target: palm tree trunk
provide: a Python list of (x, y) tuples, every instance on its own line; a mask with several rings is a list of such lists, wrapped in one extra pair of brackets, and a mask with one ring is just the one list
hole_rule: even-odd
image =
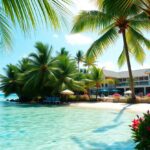
[(97, 86), (96, 93), (96, 102), (98, 99), (98, 88)]
[(134, 88), (134, 82), (132, 73), (130, 59), (129, 55), (129, 51), (126, 39), (126, 36), (125, 29), (122, 33), (123, 37), (124, 47), (126, 56), (128, 69), (130, 81), (130, 86), (132, 93), (131, 97), (132, 95), (132, 103), (136, 103), (136, 100)]
[(78, 63), (78, 71), (80, 72), (79, 60)]

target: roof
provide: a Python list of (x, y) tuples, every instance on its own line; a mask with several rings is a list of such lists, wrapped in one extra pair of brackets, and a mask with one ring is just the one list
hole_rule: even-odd
[[(106, 77), (119, 78), (128, 78), (129, 76), (128, 71), (123, 71), (117, 72), (108, 70), (104, 70), (104, 74)], [(142, 69), (138, 70), (134, 70), (132, 71), (133, 75), (133, 77), (137, 77), (148, 76), (148, 73), (150, 73), (150, 69)]]

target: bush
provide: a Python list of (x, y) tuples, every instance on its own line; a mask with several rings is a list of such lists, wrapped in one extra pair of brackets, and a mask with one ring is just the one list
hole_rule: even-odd
[(136, 147), (137, 150), (150, 150), (150, 113), (148, 110), (147, 114), (146, 112), (142, 118), (141, 119), (138, 115), (136, 120), (135, 118), (132, 122), (132, 125), (130, 125), (132, 132), (133, 136), (132, 136), (136, 144), (137, 144)]

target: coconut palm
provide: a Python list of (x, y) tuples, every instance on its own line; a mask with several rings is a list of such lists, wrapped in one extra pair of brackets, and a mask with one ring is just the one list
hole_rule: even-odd
[(21, 73), (26, 73), (30, 68), (30, 63), (31, 63), (29, 58), (23, 58), (20, 62), (19, 60), (18, 66)]
[(88, 67), (88, 71), (90, 67), (95, 65), (95, 61), (94, 57), (88, 57), (86, 56), (84, 60), (84, 66), (87, 66)]
[(35, 91), (36, 96), (43, 96), (45, 92), (44, 88), (45, 89), (48, 86), (50, 81), (52, 80), (55, 81), (55, 75), (54, 73), (56, 69), (55, 65), (56, 61), (51, 55), (52, 49), (52, 47), (48, 47), (50, 46), (44, 44), (40, 42), (37, 42), (35, 45), (35, 47), (37, 51), (37, 53), (32, 53), (29, 55), (29, 59), (31, 63), (30, 64), (29, 69), (24, 75), (24, 80), (26, 80), (25, 87), (24, 85), (25, 92), (27, 89), (27, 91), (31, 89), (32, 86), (32, 89), (33, 95)]
[(67, 51), (65, 47), (61, 48), (59, 52), (57, 52), (58, 57), (59, 56), (63, 56), (64, 55), (68, 56), (69, 52)]
[(76, 57), (75, 58), (77, 62), (78, 66), (78, 70), (80, 73), (80, 62), (83, 62), (84, 58), (84, 55), (82, 51), (80, 50), (76, 53)]
[(75, 90), (73, 91), (78, 91), (83, 90), (82, 86), (80, 85), (83, 83), (76, 81), (78, 80), (75, 80), (76, 77), (78, 73), (76, 66), (76, 65), (75, 61), (69, 58), (65, 55), (64, 56), (58, 57), (57, 67), (58, 69), (55, 74), (57, 79), (55, 86), (55, 90), (57, 93), (58, 95), (62, 90), (66, 89)]
[(6, 66), (5, 71), (5, 75), (0, 75), (1, 82), (0, 89), (4, 92), (5, 96), (9, 96), (11, 94), (15, 93), (19, 96), (17, 97), (20, 97), (20, 85), (18, 81), (19, 69), (19, 68), (11, 64), (10, 64)]
[(144, 14), (148, 16), (150, 20), (150, 1), (148, 0), (136, 0), (138, 1), (130, 0), (104, 0), (100, 2), (100, 0), (97, 0), (97, 2), (99, 5), (99, 7), (105, 6), (104, 7), (107, 11), (107, 12), (111, 13), (113, 12), (115, 14), (122, 13), (122, 14), (124, 13), (130, 8), (134, 5), (135, 8), (136, 6), (139, 10), (144, 12), (143, 15), (144, 17)]
[(13, 23), (14, 26), (19, 25), (24, 32), (29, 31), (33, 28), (34, 28), (38, 25), (42, 25), (41, 22), (45, 22), (48, 26), (49, 23), (54, 29), (58, 29), (64, 21), (64, 16), (70, 14), (70, 12), (68, 8), (69, 3), (70, 5), (71, 0), (50, 0), (52, 1), (46, 0), (31, 0), (5, 0), (1, 0), (0, 13), (0, 26), (1, 42), (1, 46), (4, 45), (9, 46), (11, 45), (12, 35), (11, 29)]
[[(150, 47), (150, 41), (143, 36), (140, 30), (140, 27), (146, 28), (150, 27), (150, 23), (148, 26), (148, 24), (144, 22), (146, 18), (145, 16), (144, 21), (142, 21), (142, 13), (137, 13), (138, 11), (134, 6), (129, 9), (127, 13), (123, 15), (119, 15), (113, 16), (104, 11), (103, 13), (100, 8), (100, 10), (92, 11), (82, 11), (75, 19), (73, 30), (73, 32), (79, 32), (89, 30), (102, 31), (102, 36), (94, 42), (87, 52), (87, 56), (89, 57), (97, 58), (98, 54), (103, 54), (104, 51), (109, 45), (114, 43), (120, 35), (122, 37), (123, 41), (123, 49), (118, 62), (121, 67), (126, 61), (127, 63), (130, 80), (130, 87), (132, 91), (132, 99), (134, 103), (135, 101), (135, 96), (133, 78), (129, 54), (132, 54), (138, 62), (143, 63), (145, 56), (145, 54), (142, 46), (144, 46), (149, 49)], [(136, 13), (134, 13), (132, 9), (134, 9)]]
[(90, 69), (90, 78), (92, 82), (92, 84), (93, 82), (96, 88), (96, 101), (98, 97), (98, 90), (103, 82), (104, 81), (104, 77), (103, 70), (94, 66)]

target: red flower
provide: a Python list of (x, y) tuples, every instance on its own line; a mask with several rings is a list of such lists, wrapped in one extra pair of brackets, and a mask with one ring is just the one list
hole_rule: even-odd
[(140, 122), (140, 120), (139, 119), (135, 119), (132, 121), (132, 125), (131, 125), (134, 130), (137, 130), (139, 126)]
[(150, 125), (148, 128), (147, 126), (147, 131), (150, 131)]

